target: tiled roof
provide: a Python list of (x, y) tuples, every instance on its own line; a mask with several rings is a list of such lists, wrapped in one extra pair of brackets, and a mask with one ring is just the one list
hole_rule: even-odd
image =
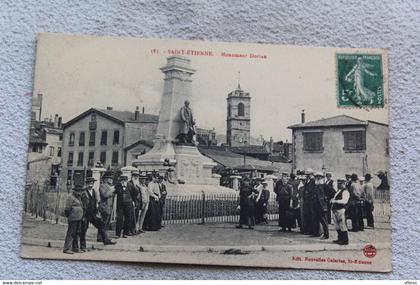
[(124, 122), (140, 122), (145, 123), (149, 122), (153, 123), (156, 122), (157, 124), (159, 116), (150, 114), (139, 113), (139, 119), (135, 121), (134, 112), (126, 111), (122, 111), (103, 109), (94, 109), (100, 112), (104, 113), (108, 115)]
[(246, 146), (241, 146), (233, 147), (229, 147), (229, 150), (236, 153), (245, 154), (245, 153), (250, 154), (268, 154), (268, 153), (265, 147), (261, 145), (248, 145)]
[(322, 119), (289, 126), (288, 128), (292, 129), (297, 128), (301, 128), (322, 127), (343, 126), (368, 125), (368, 121), (365, 121), (361, 120), (345, 115), (339, 115), (334, 117), (326, 118), (322, 118)]

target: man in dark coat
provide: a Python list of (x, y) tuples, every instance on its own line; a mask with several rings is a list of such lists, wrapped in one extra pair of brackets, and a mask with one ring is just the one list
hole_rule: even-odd
[(88, 177), (86, 180), (86, 189), (83, 193), (81, 197), (82, 202), (84, 211), (84, 215), (82, 221), (81, 231), (80, 236), (80, 251), (86, 251), (86, 233), (88, 229), (90, 223), (97, 229), (102, 241), (103, 241), (104, 245), (111, 245), (117, 243), (112, 241), (108, 237), (107, 232), (104, 227), (105, 223), (101, 218), (98, 209), (98, 203), (93, 187), (96, 180), (92, 177)]
[(67, 198), (64, 213), (67, 218), (68, 222), (68, 226), (64, 246), (63, 253), (69, 254), (73, 254), (75, 252), (81, 252), (79, 246), (79, 241), (81, 229), (81, 224), (83, 216), (83, 208), (81, 198), (81, 196), (84, 190), (83, 185), (76, 185), (71, 194)]
[(255, 219), (257, 224), (264, 222), (266, 224), (268, 224), (267, 210), (270, 193), (268, 189), (268, 181), (263, 181), (262, 183), (262, 187), (259, 189), (258, 194), (256, 198), (256, 215)]
[(359, 181), (357, 174), (353, 173), (351, 176), (351, 182), (349, 191), (350, 193), (349, 206), (349, 210), (352, 223), (352, 227), (351, 231), (353, 232), (364, 231), (363, 211), (362, 188)]
[(329, 237), (328, 223), (327, 222), (326, 215), (328, 210), (327, 203), (325, 197), (326, 187), (323, 180), (324, 176), (321, 172), (315, 173), (315, 185), (313, 193), (313, 206), (312, 210), (313, 216), (313, 222), (312, 224), (313, 228), (311, 237), (320, 237), (320, 225), (322, 226), (323, 234), (321, 239), (328, 239)]
[(306, 180), (303, 187), (302, 196), (303, 201), (302, 205), (303, 209), (302, 210), (302, 218), (303, 234), (308, 235), (312, 234), (312, 219), (313, 197), (313, 193), (315, 186), (315, 179), (313, 170), (309, 169), (308, 168), (305, 172), (306, 176)]
[(117, 200), (117, 213), (116, 236), (117, 238), (121, 237), (121, 230), (123, 233), (123, 238), (126, 238), (128, 236), (133, 235), (133, 220), (134, 206), (133, 193), (129, 191), (128, 186), (127, 188), (128, 177), (122, 174), (119, 179), (119, 183), (115, 186), (116, 190)]
[(326, 176), (326, 181), (325, 183), (326, 187), (326, 191), (325, 196), (326, 194), (325, 200), (326, 198), (328, 208), (327, 215), (327, 220), (328, 224), (331, 224), (332, 222), (331, 209), (331, 203), (329, 203), (334, 196), (336, 192), (333, 185), (334, 184), (334, 180), (332, 178), (332, 174), (331, 172), (327, 172), (325, 176)]
[(162, 225), (163, 217), (163, 211), (166, 199), (167, 194), (166, 185), (165, 185), (163, 176), (159, 175), (158, 177), (158, 181), (160, 193), (159, 203), (160, 215), (160, 221), (161, 227), (164, 227), (163, 223)]
[(242, 182), (240, 189), (240, 216), (239, 225), (236, 226), (236, 228), (241, 228), (245, 225), (247, 225), (249, 229), (253, 229), (255, 222), (255, 198), (257, 194), (255, 189), (250, 185), (250, 181), (248, 177), (245, 177)]
[(295, 221), (294, 214), (292, 210), (292, 200), (293, 188), (292, 184), (287, 180), (289, 180), (288, 173), (284, 172), (282, 175), (281, 183), (277, 182), (274, 191), (277, 195), (276, 198), (279, 205), (279, 226), (283, 232), (287, 230), (291, 232), (291, 229), (296, 227)]

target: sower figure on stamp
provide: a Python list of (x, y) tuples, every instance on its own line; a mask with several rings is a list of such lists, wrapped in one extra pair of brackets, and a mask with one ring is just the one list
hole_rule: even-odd
[(248, 177), (244, 177), (240, 189), (240, 199), (239, 203), (240, 211), (240, 216), (239, 225), (236, 226), (236, 228), (242, 228), (245, 224), (249, 229), (253, 229), (255, 222), (255, 198), (257, 194), (255, 189), (250, 185), (250, 181)]
[(68, 227), (65, 239), (63, 253), (69, 254), (73, 254), (75, 252), (80, 252), (79, 245), (79, 239), (81, 230), (81, 226), (83, 215), (83, 207), (81, 199), (81, 196), (84, 190), (83, 185), (76, 185), (72, 193), (67, 197), (64, 213), (67, 218), (68, 222)]
[(82, 252), (86, 247), (86, 233), (90, 223), (97, 229), (102, 241), (103, 241), (104, 245), (111, 245), (117, 243), (112, 241), (108, 237), (106, 229), (104, 227), (105, 223), (102, 219), (98, 210), (98, 202), (95, 194), (93, 188), (94, 183), (96, 180), (92, 177), (87, 177), (86, 180), (86, 189), (83, 193), (82, 197), (82, 201), (84, 210), (84, 219), (82, 223), (82, 231), (80, 237), (80, 243)]
[(195, 121), (193, 117), (192, 109), (189, 107), (190, 103), (188, 100), (186, 100), (183, 107), (181, 107), (180, 112), (180, 116), (183, 123), (179, 137), (181, 143), (190, 143), (195, 144), (195, 136), (196, 132)]
[(313, 193), (313, 211), (312, 209), (313, 217), (313, 222), (312, 224), (313, 228), (311, 237), (320, 237), (320, 224), (322, 227), (323, 234), (320, 239), (328, 239), (329, 237), (328, 223), (326, 218), (328, 209), (327, 202), (325, 199), (326, 186), (323, 181), (324, 175), (320, 172), (315, 173), (315, 185)]
[(133, 220), (134, 206), (133, 193), (129, 191), (127, 183), (128, 181), (128, 177), (122, 174), (119, 178), (119, 183), (115, 186), (116, 190), (117, 200), (117, 213), (116, 236), (117, 238), (121, 237), (121, 232), (123, 232), (123, 238), (133, 235), (132, 231), (133, 227)]
[(331, 201), (334, 222), (335, 226), (338, 236), (337, 240), (335, 240), (332, 242), (342, 245), (346, 245), (349, 243), (345, 212), (350, 195), (346, 187), (346, 180), (338, 180), (337, 183), (338, 190), (337, 192)]
[[(102, 178), (102, 182), (99, 188), (100, 202), (98, 208), (104, 223), (104, 229), (107, 231), (109, 228), (113, 208), (115, 189), (113, 185), (113, 176), (111, 172), (108, 171), (103, 174)], [(102, 237), (98, 230), (98, 234), (97, 241), (99, 242), (103, 242)]]

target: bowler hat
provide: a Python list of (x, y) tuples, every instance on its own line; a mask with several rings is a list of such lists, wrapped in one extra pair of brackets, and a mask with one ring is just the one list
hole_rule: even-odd
[(113, 178), (113, 173), (109, 171), (107, 171), (103, 174), (102, 179), (110, 178)]
[(132, 172), (131, 170), (131, 175), (134, 176), (139, 176), (140, 174), (138, 170), (133, 170)]
[(125, 175), (121, 175), (118, 179), (119, 181), (128, 180), (128, 177)]
[(82, 184), (78, 184), (74, 186), (73, 190), (79, 192), (84, 191), (85, 189), (85, 188)]
[(87, 177), (86, 179), (86, 183), (89, 183), (97, 181), (95, 178), (91, 177)]
[(358, 178), (357, 174), (353, 173), (352, 175), (351, 173), (351, 179), (354, 180), (358, 180)]
[(366, 175), (365, 173), (365, 180), (367, 180), (367, 181), (372, 179), (372, 178), (371, 174), (367, 173)]

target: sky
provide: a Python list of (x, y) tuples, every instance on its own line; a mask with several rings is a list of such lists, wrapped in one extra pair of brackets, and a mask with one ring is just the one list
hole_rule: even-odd
[[(372, 120), (388, 124), (388, 103), (382, 109), (337, 108), (337, 95), (335, 57), (335, 52), (355, 52), (355, 49), (285, 46), (277, 45), (168, 40), (47, 34), (39, 34), (38, 38), (34, 88), (34, 94), (43, 93), (43, 118), (58, 113), (65, 122), (92, 107), (101, 108), (112, 106), (114, 110), (129, 110), (134, 112), (136, 106), (144, 107), (146, 113), (159, 114), (161, 96), (163, 88), (163, 74), (159, 68), (165, 65), (167, 57), (175, 53), (182, 53), (191, 59), (191, 67), (197, 71), (192, 77), (192, 100), (191, 104), (198, 126), (202, 128), (215, 128), (217, 133), (226, 133), (227, 94), (237, 88), (240, 71), (240, 84), (242, 89), (251, 94), (251, 135), (258, 138), (261, 134), (266, 140), (271, 137), (275, 140), (291, 140), (291, 130), (286, 127), (300, 122), (300, 113), (304, 108), (308, 121), (344, 114), (364, 120)], [(365, 49), (357, 51), (365, 53), (382, 53), (382, 50)], [(222, 53), (247, 55), (245, 57), (225, 57)], [(385, 93), (387, 98), (387, 83), (385, 83)], [(250, 53), (258, 56), (250, 58)]]

